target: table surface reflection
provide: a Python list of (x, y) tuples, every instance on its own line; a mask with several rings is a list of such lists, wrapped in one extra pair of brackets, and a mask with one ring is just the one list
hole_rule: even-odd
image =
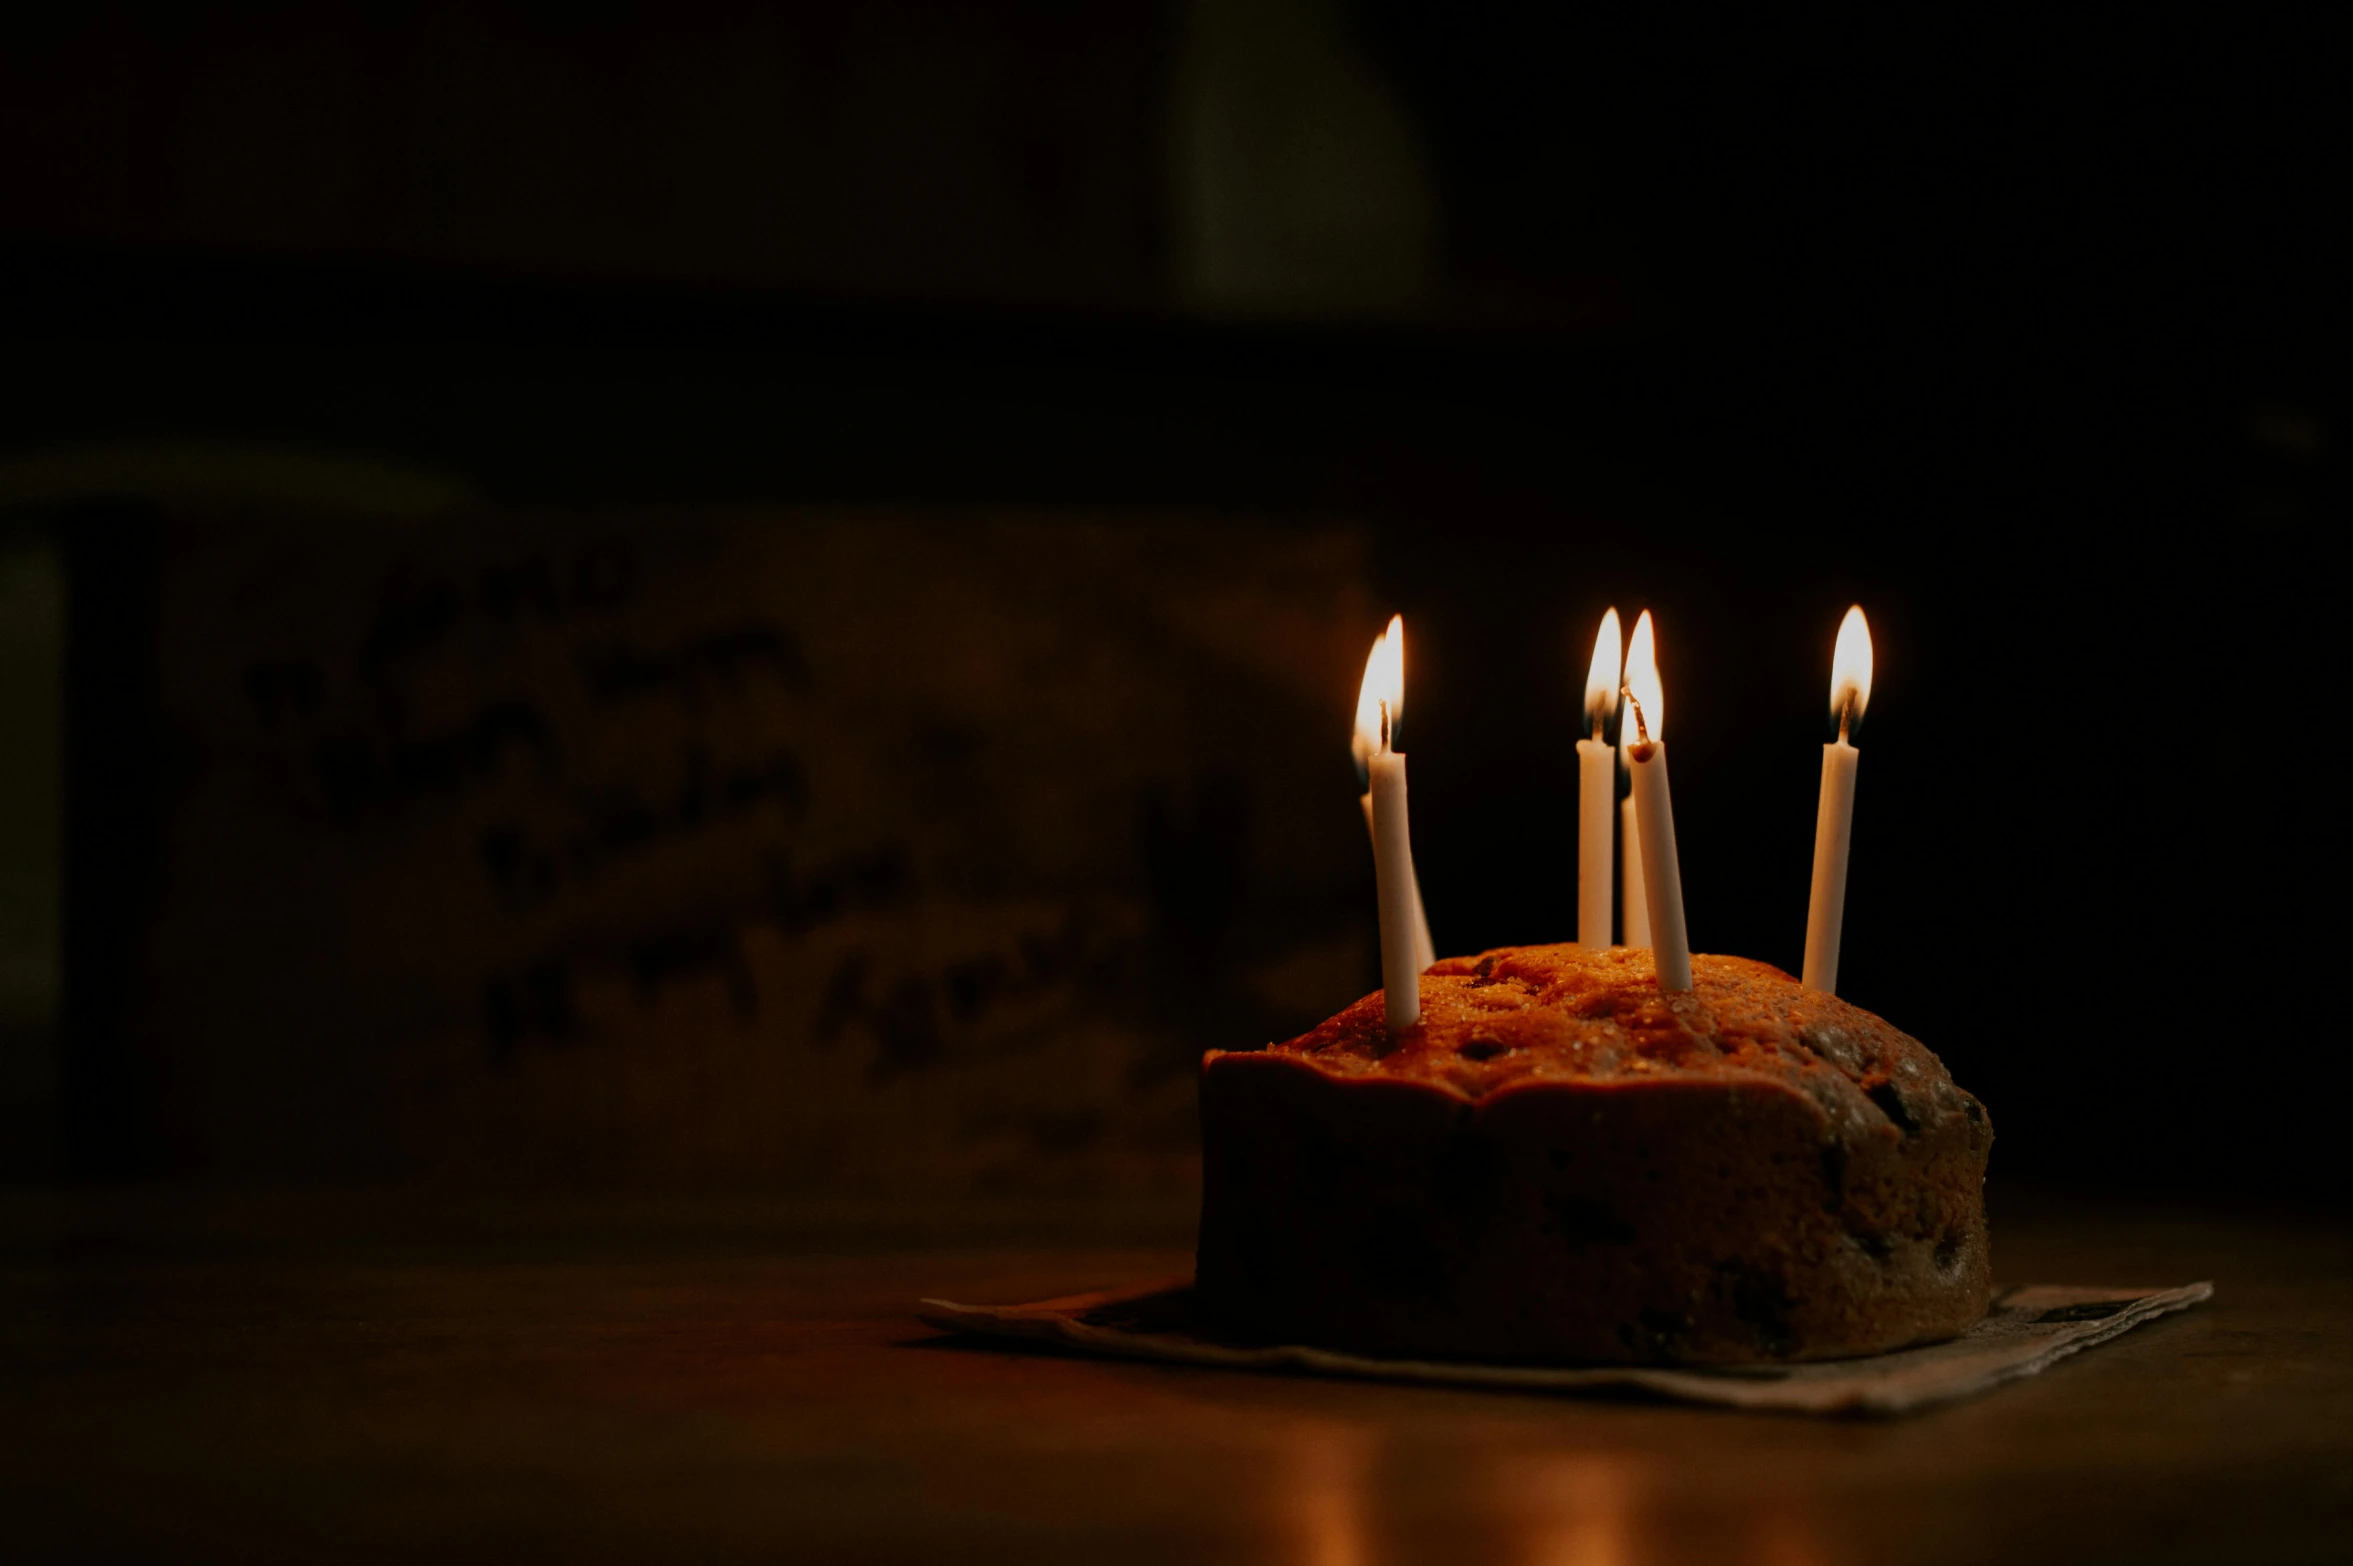
[(2353, 1554), (2353, 1228), (2342, 1223), (1997, 1203), (1997, 1269), (2010, 1280), (2158, 1285), (2215, 1278), (2215, 1301), (1972, 1403), (1896, 1423), (1843, 1422), (1105, 1363), (942, 1337), (912, 1320), (917, 1296), (1030, 1300), (1184, 1269), (1184, 1216), (1171, 1205), (892, 1214), (688, 1204), (586, 1209), (354, 1198), (20, 1198), (0, 1229), (0, 1506), (12, 1558), (473, 1559), (1280, 1561), (1332, 1566), (1456, 1559), (1596, 1566), (1683, 1560), (1782, 1566), (1854, 1561), (2341, 1560)]

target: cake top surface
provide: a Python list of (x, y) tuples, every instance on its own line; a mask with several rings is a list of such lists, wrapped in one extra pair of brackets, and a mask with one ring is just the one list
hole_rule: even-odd
[(1727, 956), (1694, 955), (1694, 991), (1678, 995), (1660, 991), (1648, 949), (1561, 944), (1510, 948), (1438, 961), (1421, 978), (1422, 1018), (1394, 1040), (1387, 1032), (1382, 993), (1366, 996), (1299, 1038), (1270, 1046), (1269, 1054), (1299, 1058), (1331, 1077), (1419, 1082), (1476, 1100), (1510, 1087), (1552, 1081), (1601, 1085), (1686, 1081), (1722, 1083), (1730, 1075), (1772, 1079), (1809, 1096), (1835, 1114), (1868, 1099), (1899, 1125), (1914, 1115), (1977, 1109), (1925, 1046), (1859, 1006), (1802, 986), (1788, 974), (1763, 962)]

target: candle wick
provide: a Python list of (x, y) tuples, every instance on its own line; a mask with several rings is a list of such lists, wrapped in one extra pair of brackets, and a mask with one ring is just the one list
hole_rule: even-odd
[(1600, 706), (1597, 702), (1593, 712), (1592, 731), (1592, 740), (1598, 744), (1603, 742), (1605, 719)]
[(1392, 722), (1389, 704), (1385, 698), (1378, 703), (1380, 722), (1380, 752), (1384, 754), (1390, 753), (1392, 742)]
[(1850, 725), (1854, 704), (1854, 696), (1850, 690), (1842, 699), (1839, 710), (1838, 743), (1845, 744), (1849, 739)]
[(1636, 728), (1637, 743), (1646, 744), (1650, 741), (1646, 722), (1639, 702), (1629, 684), (1622, 686), (1622, 694), (1631, 708)]

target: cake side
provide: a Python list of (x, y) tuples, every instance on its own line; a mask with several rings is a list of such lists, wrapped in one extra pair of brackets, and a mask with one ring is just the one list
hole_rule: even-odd
[(1519, 1360), (1703, 1363), (1851, 1356), (1955, 1335), (1984, 1314), (1991, 1270), (1981, 1197), (1991, 1124), (1927, 1049), (1873, 1016), (1745, 959), (1696, 957), (1693, 994), (1661, 996), (1644, 952), (1545, 946), (1445, 961), (1423, 976), (1424, 1022), (1391, 1042), (1376, 994), (1288, 1045), (1208, 1056), (1201, 1079), (1205, 1177), (1198, 1285), (1204, 1306), (1228, 1331), (1384, 1353)]

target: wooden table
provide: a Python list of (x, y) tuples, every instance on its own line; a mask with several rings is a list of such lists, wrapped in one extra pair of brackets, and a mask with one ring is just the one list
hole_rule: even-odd
[(2216, 1299), (1976, 1402), (1896, 1423), (1844, 1422), (1160, 1368), (1025, 1353), (937, 1336), (909, 1315), (916, 1296), (1025, 1300), (1184, 1269), (1186, 1220), (1178, 1208), (818, 1212), (709, 1204), (622, 1209), (320, 1198), (177, 1197), (20, 1200), (0, 1211), (0, 1559), (1073, 1561), (1542, 1562), (2342, 1561), (2353, 1557), (2353, 1228), (2341, 1223), (1996, 1204), (1998, 1269), (2006, 1280), (2168, 1284), (2213, 1277)]

